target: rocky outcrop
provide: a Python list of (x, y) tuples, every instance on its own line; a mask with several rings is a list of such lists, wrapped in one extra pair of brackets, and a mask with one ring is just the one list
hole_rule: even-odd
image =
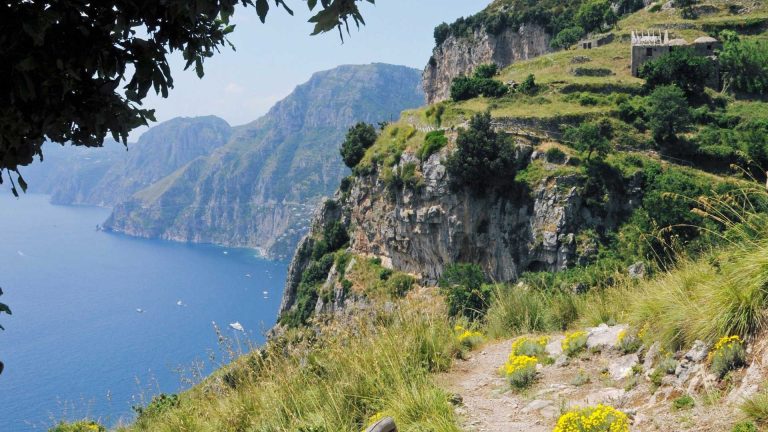
[(505, 67), (517, 61), (536, 57), (551, 52), (550, 43), (551, 37), (542, 26), (531, 24), (520, 26), (519, 29), (510, 28), (503, 30), (497, 35), (489, 34), (485, 29), (476, 29), (471, 37), (458, 36), (450, 36), (441, 44), (435, 48), (423, 75), (423, 85), (429, 104), (448, 99), (450, 95), (450, 87), (453, 79), (459, 76), (471, 74), (479, 64), (494, 63), (501, 67)]
[[(483, 194), (473, 193), (468, 190), (453, 191), (444, 162), (449, 150), (445, 149), (422, 163), (411, 153), (403, 153), (399, 165), (416, 164), (424, 186), (414, 189), (406, 187), (393, 193), (387, 187), (382, 177), (376, 174), (356, 178), (347, 192), (337, 194), (332, 206), (341, 210), (337, 213), (325, 209), (319, 212), (306, 242), (318, 237), (323, 227), (338, 220), (349, 229), (351, 253), (379, 258), (384, 266), (403, 272), (420, 276), (422, 285), (435, 285), (448, 264), (462, 262), (479, 263), (490, 280), (501, 282), (513, 281), (524, 271), (558, 271), (589, 260), (594, 251), (593, 239), (582, 233), (591, 229), (614, 229), (620, 221), (619, 214), (627, 214), (640, 202), (639, 189), (630, 185), (620, 188), (622, 196), (612, 197), (613, 209), (596, 212), (584, 200), (584, 177), (576, 174), (552, 175), (532, 186), (520, 185), (501, 191), (494, 189)], [(310, 243), (302, 243), (291, 265), (282, 313), (292, 306), (300, 274), (307, 265)], [(542, 156), (529, 145), (520, 142), (516, 150), (518, 169), (522, 169)], [(545, 169), (555, 170), (557, 166), (545, 163)]]

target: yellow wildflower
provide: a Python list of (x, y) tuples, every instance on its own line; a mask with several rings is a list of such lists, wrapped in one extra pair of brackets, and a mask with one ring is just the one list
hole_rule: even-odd
[(735, 343), (741, 344), (742, 342), (741, 338), (737, 335), (722, 337), (715, 345), (713, 351), (717, 351), (724, 347), (733, 344), (737, 344)]
[(600, 404), (595, 407), (590, 407), (583, 409), (575, 409), (567, 412), (560, 417), (553, 432), (629, 432), (629, 421), (627, 416), (622, 412), (610, 406)]

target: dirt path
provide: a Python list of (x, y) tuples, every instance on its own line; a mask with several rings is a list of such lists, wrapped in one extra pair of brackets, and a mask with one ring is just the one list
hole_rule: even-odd
[(509, 432), (514, 431), (545, 432), (552, 431), (551, 422), (546, 422), (537, 415), (524, 412), (530, 401), (525, 400), (522, 396), (509, 391), (509, 385), (497, 372), (499, 367), (504, 364), (509, 354), (510, 340), (486, 345), (481, 351), (473, 353), (468, 360), (457, 362), (452, 372), (442, 377), (442, 382), (446, 389), (461, 396), (463, 400), (463, 406), (458, 409), (463, 416), (465, 430), (483, 432)]
[[(612, 378), (611, 374), (617, 365), (622, 364), (629, 357), (613, 349), (584, 353), (562, 365), (540, 366), (537, 382), (528, 390), (521, 392), (513, 391), (497, 370), (506, 362), (511, 346), (511, 340), (487, 343), (483, 348), (469, 354), (468, 359), (456, 361), (451, 371), (438, 377), (438, 383), (448, 391), (461, 397), (462, 403), (457, 408), (463, 429), (472, 432), (551, 432), (560, 415), (571, 408), (607, 404), (622, 410), (630, 416), (633, 431), (676, 431), (716, 432), (728, 431), (741, 416), (732, 404), (727, 403), (724, 390), (715, 400), (709, 400), (713, 394), (700, 389), (690, 393), (683, 388), (664, 385), (658, 390), (653, 389), (648, 379), (641, 374), (632, 374), (620, 379)], [(672, 401), (688, 393), (695, 398), (695, 407), (684, 410), (674, 409)], [(559, 345), (562, 335), (553, 337), (553, 344)]]

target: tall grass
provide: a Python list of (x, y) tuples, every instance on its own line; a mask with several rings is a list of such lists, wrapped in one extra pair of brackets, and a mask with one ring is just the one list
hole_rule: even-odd
[(697, 339), (712, 342), (723, 336), (734, 335), (748, 337), (766, 326), (765, 310), (768, 305), (768, 215), (758, 210), (764, 207), (768, 196), (763, 188), (747, 188), (713, 198), (699, 198), (696, 212), (716, 222), (721, 230), (707, 232), (713, 240), (710, 249), (693, 258), (676, 253), (674, 263), (653, 278), (639, 282), (618, 274), (611, 275), (611, 286), (593, 289), (585, 294), (576, 294), (558, 287), (544, 287), (541, 282), (554, 279), (528, 279), (529, 284), (496, 288), (494, 302), (487, 314), (488, 333), (493, 337), (507, 337), (522, 333), (563, 330), (569, 327), (628, 322), (639, 328), (648, 327), (647, 333), (670, 348), (677, 349), (690, 346)]
[(272, 341), (262, 353), (249, 354), (181, 396), (177, 407), (149, 416), (139, 416), (135, 423), (121, 431), (294, 431), (317, 432), (358, 431), (367, 426), (369, 417), (380, 413), (394, 417), (400, 430), (458, 431), (453, 410), (447, 395), (433, 384), (430, 373), (447, 369), (458, 348), (448, 317), (443, 313), (425, 313), (423, 308), (407, 306), (378, 322), (386, 324), (373, 325), (362, 320), (354, 325), (340, 327), (316, 339), (307, 329), (306, 334), (292, 333), (300, 342)]

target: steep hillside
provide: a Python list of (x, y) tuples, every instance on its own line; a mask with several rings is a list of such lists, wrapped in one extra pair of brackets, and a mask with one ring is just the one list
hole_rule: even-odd
[(270, 110), (264, 117), (250, 124), (236, 128), (229, 142), (208, 157), (200, 157), (118, 205), (105, 225), (108, 229), (137, 236), (258, 248), (269, 257), (287, 257), (306, 229), (311, 213), (323, 197), (331, 194), (347, 171), (338, 153), (338, 147), (348, 127), (359, 121), (374, 123), (389, 120), (405, 108), (423, 105), (423, 94), (419, 88), (418, 71), (398, 66), (374, 64), (363, 66), (344, 66), (317, 74)]
[(129, 143), (127, 148), (115, 142), (106, 142), (103, 148), (91, 149), (76, 149), (70, 154), (58, 151), (55, 145), (47, 144), (50, 155), (46, 155), (45, 165), (35, 164), (27, 170), (32, 190), (51, 195), (51, 201), (56, 204), (96, 205), (110, 207), (127, 198), (135, 192), (166, 176), (197, 157), (210, 154), (214, 149), (226, 143), (231, 133), (231, 127), (223, 120), (214, 116), (193, 118), (177, 118), (158, 124), (142, 135), (136, 143)]

